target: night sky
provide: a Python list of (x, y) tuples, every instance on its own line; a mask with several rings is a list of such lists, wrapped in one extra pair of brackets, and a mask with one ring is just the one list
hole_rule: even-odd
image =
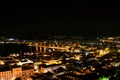
[(119, 4), (111, 1), (107, 2), (103, 1), (104, 2), (96, 1), (90, 2), (92, 1), (83, 0), (79, 2), (71, 1), (57, 1), (59, 0), (54, 1), (48, 0), (50, 1), (43, 0), (39, 0), (39, 2), (34, 0), (30, 2), (20, 1), (14, 2), (10, 1), (6, 3), (6, 2), (1, 3), (0, 10), (0, 21), (1, 19), (0, 26), (0, 35), (14, 36), (29, 37), (37, 37), (40, 35), (51, 35), (55, 34), (66, 35), (73, 35), (90, 36), (109, 35), (120, 35), (120, 28), (119, 30), (120, 23), (120, 19), (119, 21), (120, 16), (120, 12), (118, 8), (119, 6)]

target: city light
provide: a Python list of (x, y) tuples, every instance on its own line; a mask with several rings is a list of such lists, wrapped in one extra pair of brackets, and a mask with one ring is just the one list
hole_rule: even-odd
[[(119, 76), (120, 72), (118, 71), (120, 66), (120, 61), (119, 63), (120, 56), (119, 49), (117, 45), (115, 47), (115, 44), (118, 44), (118, 41), (114, 38), (115, 39), (111, 39), (107, 38), (106, 40), (102, 39), (99, 38), (97, 43), (95, 39), (94, 42), (89, 40), (90, 41), (84, 42), (83, 40), (79, 42), (77, 41), (73, 43), (73, 41), (56, 40), (56, 41), (49, 40), (37, 42), (38, 41), (32, 41), (28, 42), (23, 40), (23, 42), (18, 40), (19, 41), (8, 41), (7, 44), (4, 40), (3, 42), (5, 43), (1, 43), (2, 45), (9, 44), (16, 44), (17, 47), (13, 48), (19, 52), (15, 52), (11, 53), (7, 56), (1, 57), (0, 55), (0, 79), (3, 80), (1, 79), (5, 80), (7, 77), (7, 80), (14, 80), (18, 78), (28, 80), (32, 80), (31, 78), (33, 78), (33, 80), (37, 79), (43, 80), (45, 79), (47, 80), (49, 77), (51, 80), (54, 78), (58, 79), (62, 79), (63, 78), (59, 76), (63, 76), (66, 79), (72, 78), (70, 79), (80, 79), (85, 80), (84, 77), (85, 76), (92, 76), (91, 79), (96, 75), (97, 79), (100, 80), (109, 80), (111, 77), (112, 75), (108, 72), (112, 72), (114, 69), (114, 73), (111, 74), (113, 74), (115, 78), (119, 78)], [(99, 78), (100, 75), (103, 75), (101, 74), (111, 76), (109, 77), (107, 77), (103, 76)], [(20, 49), (18, 48), (22, 48), (19, 45), (23, 45), (24, 43), (24, 48)], [(79, 78), (75, 76), (83, 76)], [(38, 77), (38, 76), (42, 76), (43, 77)], [(12, 49), (9, 50), (12, 51)], [(103, 40), (105, 41), (100, 41)], [(71, 74), (73, 75), (68, 75)], [(57, 45), (56, 43), (57, 41)], [(27, 50), (28, 48), (28, 52)]]

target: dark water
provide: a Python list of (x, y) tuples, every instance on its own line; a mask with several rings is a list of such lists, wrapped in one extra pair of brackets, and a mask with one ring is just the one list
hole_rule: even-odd
[(24, 44), (0, 44), (0, 56), (6, 56), (12, 53), (18, 53), (23, 54), (25, 52), (34, 52), (34, 47), (30, 48), (30, 47)]

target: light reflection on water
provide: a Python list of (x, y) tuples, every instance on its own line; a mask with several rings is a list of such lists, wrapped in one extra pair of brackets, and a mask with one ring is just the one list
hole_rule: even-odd
[(18, 53), (31, 52), (31, 51), (34, 52), (34, 48), (33, 47), (31, 48), (24, 44), (0, 44), (0, 55), (4, 55), (2, 56), (6, 55), (5, 56), (10, 54), (13, 53)]

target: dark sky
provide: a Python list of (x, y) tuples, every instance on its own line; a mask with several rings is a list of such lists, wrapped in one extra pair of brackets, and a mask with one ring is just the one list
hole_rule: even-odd
[(119, 5), (117, 2), (109, 1), (102, 1), (93, 1), (93, 2), (86, 0), (80, 0), (80, 2), (76, 2), (75, 0), (71, 1), (57, 1), (59, 0), (54, 1), (48, 0), (50, 1), (42, 0), (37, 0), (39, 1), (34, 0), (30, 2), (20, 1), (14, 2), (10, 1), (6, 3), (6, 2), (1, 3), (0, 10), (0, 21), (1, 19), (0, 26), (0, 34), (3, 35), (7, 35), (24, 36), (26, 35), (31, 37), (32, 36), (38, 36), (42, 34), (48, 35), (49, 34), (60, 34), (79, 35), (77, 34), (84, 35), (92, 36), (101, 35), (119, 35), (120, 33), (120, 29), (118, 29), (120, 25), (120, 19), (119, 21), (120, 16)]

